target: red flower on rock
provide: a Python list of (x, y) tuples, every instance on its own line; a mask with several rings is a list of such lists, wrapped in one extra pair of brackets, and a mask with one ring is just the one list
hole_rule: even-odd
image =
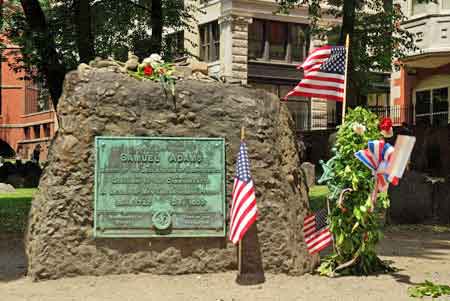
[(148, 66), (145, 66), (143, 70), (145, 75), (147, 76), (151, 76), (153, 73), (153, 69), (150, 65), (146, 65)]

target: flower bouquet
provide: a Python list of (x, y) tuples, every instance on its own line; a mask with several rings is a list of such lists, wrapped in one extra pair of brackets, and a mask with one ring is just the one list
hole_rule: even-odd
[(153, 54), (149, 57), (144, 59), (142, 63), (138, 65), (137, 70), (135, 71), (128, 71), (131, 75), (139, 79), (147, 79), (155, 81), (160, 82), (165, 92), (168, 90), (170, 91), (172, 96), (176, 95), (175, 94), (175, 77), (173, 76), (174, 68), (173, 64), (165, 62), (164, 61), (159, 54)]

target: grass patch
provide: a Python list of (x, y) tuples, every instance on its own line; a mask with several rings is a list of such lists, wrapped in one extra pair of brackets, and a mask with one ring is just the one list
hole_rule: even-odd
[(316, 185), (312, 187), (311, 187), (309, 191), (310, 206), (311, 210), (315, 211), (320, 209), (323, 208), (327, 208), (327, 204), (326, 202), (329, 191), (326, 185)]
[(37, 189), (35, 188), (28, 188), (24, 189), (16, 189), (16, 192), (12, 193), (0, 193), (0, 233), (5, 234), (10, 234), (23, 233), (25, 230), (29, 212), (31, 205), (31, 201), (33, 194)]

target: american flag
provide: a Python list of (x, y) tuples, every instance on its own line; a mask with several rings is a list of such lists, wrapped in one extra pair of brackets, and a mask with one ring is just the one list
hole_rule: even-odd
[(254, 186), (251, 177), (248, 155), (246, 143), (241, 141), (236, 167), (236, 174), (232, 194), (232, 204), (230, 222), (230, 228), (229, 239), (235, 244), (241, 240), (247, 231), (257, 218), (257, 210)]
[(332, 235), (326, 223), (327, 212), (326, 209), (321, 209), (313, 214), (305, 217), (304, 224), (304, 231), (305, 241), (307, 245), (308, 253), (312, 254), (316, 253), (322, 250), (332, 243)]
[(296, 96), (313, 97), (337, 101), (343, 101), (345, 81), (345, 59), (346, 49), (342, 46), (325, 46), (315, 50), (310, 54), (299, 68), (303, 68), (304, 72), (304, 77), (297, 86), (286, 95), (284, 99), (286, 99), (290, 96)]

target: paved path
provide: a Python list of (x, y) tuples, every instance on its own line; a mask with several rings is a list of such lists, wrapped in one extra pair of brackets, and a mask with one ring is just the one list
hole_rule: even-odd
[[(20, 252), (16, 254), (13, 260), (5, 261), (5, 243), (0, 243), (0, 278), (0, 301), (23, 301), (27, 300), (58, 301), (74, 300), (81, 301), (127, 301), (154, 300), (163, 301), (167, 300), (248, 301), (254, 300), (263, 301), (318, 300), (396, 300), (411, 300), (407, 294), (407, 288), (413, 284), (429, 279), (438, 283), (450, 283), (450, 233), (421, 232), (414, 230), (400, 230), (392, 233), (387, 233), (379, 249), (383, 259), (392, 261), (394, 266), (401, 270), (393, 274), (367, 277), (344, 277), (331, 279), (314, 275), (306, 275), (299, 277), (292, 277), (268, 274), (266, 283), (258, 286), (244, 287), (235, 284), (235, 272), (205, 275), (162, 276), (144, 275), (124, 275), (101, 277), (81, 277), (35, 283), (28, 278), (20, 277), (19, 273), (23, 272), (23, 260), (18, 259)], [(5, 269), (6, 261), (13, 266), (16, 260), (17, 267)], [(440, 300), (450, 300), (449, 296)]]

